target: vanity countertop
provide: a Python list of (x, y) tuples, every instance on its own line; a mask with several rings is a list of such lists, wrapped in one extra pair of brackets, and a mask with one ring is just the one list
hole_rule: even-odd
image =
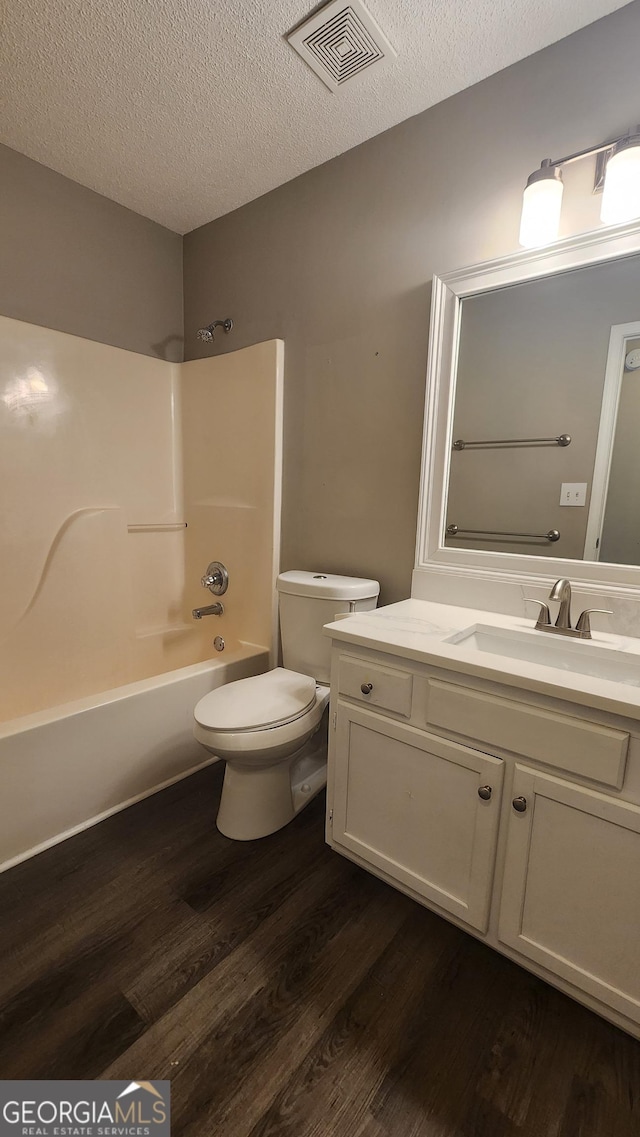
[[(337, 641), (384, 652), (408, 661), (415, 661), (533, 691), (627, 717), (640, 718), (640, 678), (637, 686), (630, 683), (586, 675), (572, 670), (481, 651), (467, 643), (446, 643), (447, 638), (476, 624), (491, 628), (524, 631), (545, 640), (556, 639), (545, 632), (535, 632), (532, 619), (408, 598), (398, 603), (343, 618), (325, 626), (325, 633)], [(593, 646), (629, 654), (630, 670), (640, 666), (640, 639), (593, 631), (593, 641), (563, 640), (586, 652)]]

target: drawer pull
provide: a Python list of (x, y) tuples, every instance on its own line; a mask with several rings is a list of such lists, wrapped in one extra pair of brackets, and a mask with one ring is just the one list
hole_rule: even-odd
[(487, 801), (491, 799), (492, 793), (492, 787), (488, 785), (485, 785), (478, 788), (478, 796), (483, 800)]
[(527, 799), (523, 796), (516, 796), (513, 800), (512, 804), (515, 811), (522, 813), (526, 812), (527, 806)]
[(372, 692), (373, 688), (372, 683), (361, 683), (361, 691), (364, 695), (368, 695)]

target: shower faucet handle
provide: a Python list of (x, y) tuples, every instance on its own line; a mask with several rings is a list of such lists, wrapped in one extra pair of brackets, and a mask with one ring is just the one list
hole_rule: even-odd
[(211, 562), (208, 567), (205, 574), (201, 579), (201, 583), (204, 588), (208, 588), (214, 595), (222, 595), (227, 591), (229, 578), (227, 568), (220, 562)]

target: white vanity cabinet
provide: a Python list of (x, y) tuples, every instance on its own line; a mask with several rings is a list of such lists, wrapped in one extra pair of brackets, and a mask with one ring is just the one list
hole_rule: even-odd
[(337, 715), (332, 827), (333, 840), (448, 912), (483, 932), (487, 925), (497, 837), (504, 763), (500, 759), (339, 701)]
[[(628, 777), (631, 722), (586, 709), (551, 698), (340, 641), (333, 648), (328, 792), (327, 839), (334, 849), (362, 865), (640, 1037), (640, 768)], [(640, 738), (636, 738), (636, 756), (640, 758)]]
[(499, 913), (499, 940), (633, 1020), (640, 1022), (640, 807), (516, 763), (512, 787), (512, 805), (508, 820), (504, 870)]

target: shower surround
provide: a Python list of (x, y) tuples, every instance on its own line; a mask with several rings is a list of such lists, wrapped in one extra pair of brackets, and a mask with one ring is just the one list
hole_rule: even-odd
[[(13, 861), (201, 764), (202, 754), (190, 738), (191, 696), (233, 678), (265, 669), (273, 649), (280, 512), (283, 345), (274, 340), (210, 359), (174, 364), (10, 319), (0, 317), (0, 552), (2, 559), (0, 607), (0, 830), (13, 832), (8, 846), (0, 836), (0, 863)], [(154, 676), (163, 690), (174, 677), (186, 705), (175, 704), (175, 730), (156, 705), (169, 746), (156, 748), (157, 764), (145, 751), (145, 717), (137, 723), (133, 751), (128, 726), (119, 733), (115, 706), (137, 695), (149, 700)], [(222, 615), (193, 622), (190, 609), (206, 601), (199, 579), (212, 559), (223, 560), (231, 577)], [(81, 722), (85, 771), (79, 782), (94, 787), (89, 804), (57, 743), (62, 718)], [(46, 796), (57, 785), (70, 806), (48, 826)], [(87, 731), (87, 711), (112, 708), (97, 732), (108, 730), (108, 741)], [(108, 788), (118, 748), (127, 754), (127, 774)], [(226, 646), (221, 656), (213, 650), (213, 637), (222, 635)], [(19, 751), (24, 779), (11, 767)], [(43, 730), (48, 720), (57, 725), (48, 739)], [(67, 755), (74, 742), (63, 732)]]

